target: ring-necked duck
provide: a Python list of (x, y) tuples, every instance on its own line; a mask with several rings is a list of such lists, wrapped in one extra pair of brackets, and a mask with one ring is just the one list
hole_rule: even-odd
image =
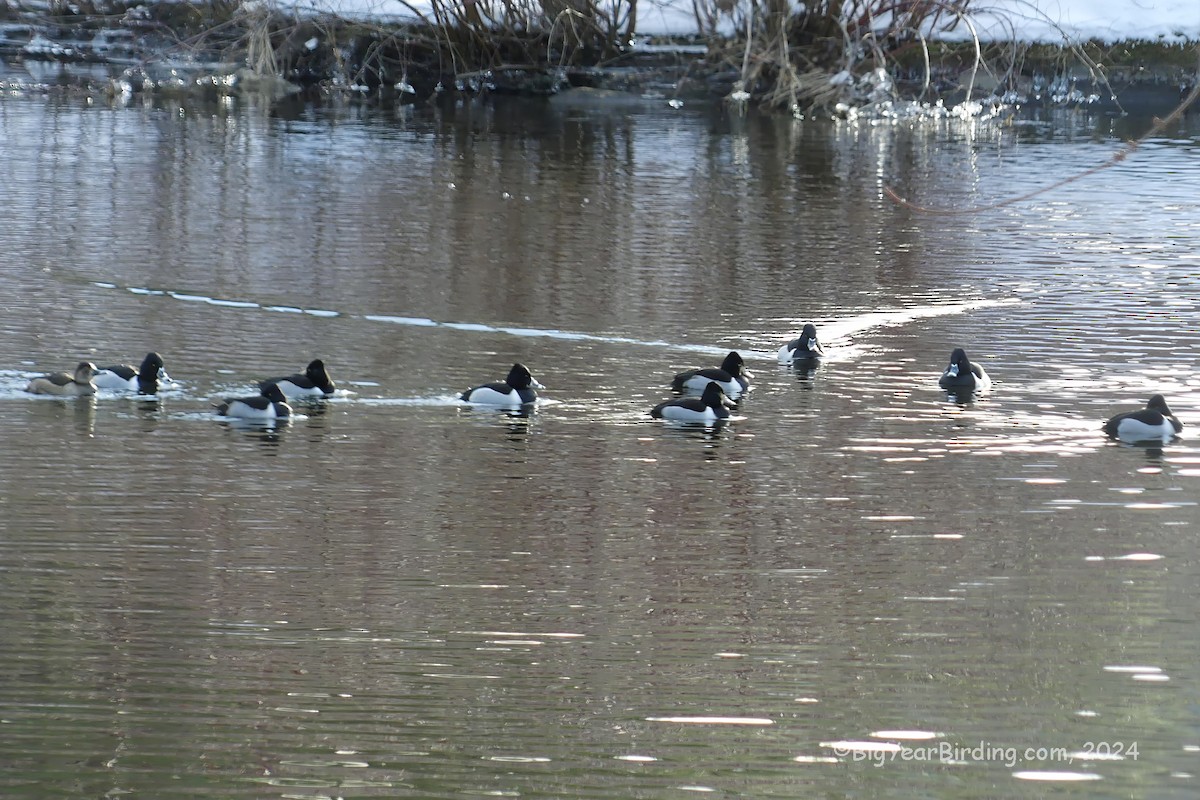
[(672, 390), (681, 391), (704, 392), (710, 382), (716, 382), (728, 397), (735, 398), (748, 389), (750, 380), (753, 376), (745, 367), (742, 357), (735, 351), (731, 351), (725, 358), (719, 368), (707, 368), (688, 371), (675, 375), (672, 381)]
[(265, 391), (269, 384), (278, 385), (285, 396), (289, 398), (325, 396), (334, 395), (336, 388), (331, 378), (322, 359), (315, 359), (309, 363), (303, 374), (295, 374), (288, 376), (265, 379), (259, 383), (260, 390)]
[(981, 392), (986, 391), (991, 385), (991, 381), (985, 370), (980, 365), (969, 360), (963, 348), (957, 348), (952, 352), (949, 365), (939, 379), (939, 387), (951, 391), (962, 390)]
[(120, 390), (132, 390), (144, 395), (152, 395), (157, 393), (159, 381), (171, 384), (172, 380), (165, 370), (161, 356), (155, 352), (149, 352), (138, 367), (126, 364), (101, 367), (93, 381), (98, 388)]
[(517, 406), (535, 403), (537, 399), (536, 389), (546, 388), (534, 378), (527, 367), (520, 363), (515, 363), (503, 383), (491, 383), (469, 389), (463, 392), (459, 397), (465, 402), (501, 406)]
[(777, 357), (780, 363), (787, 364), (811, 364), (820, 360), (825, 354), (818, 340), (815, 325), (807, 324), (803, 327), (800, 337), (784, 345), (779, 349)]
[(258, 421), (268, 421), (292, 416), (292, 410), (278, 385), (272, 384), (267, 386), (259, 396), (228, 399), (215, 406), (216, 414), (223, 416)]
[(727, 396), (718, 382), (710, 381), (700, 396), (685, 396), (661, 403), (653, 408), (650, 413), (653, 418), (681, 421), (709, 423), (728, 418), (730, 414)]
[(34, 378), (28, 383), (25, 390), (30, 393), (37, 394), (77, 397), (95, 395), (96, 387), (92, 380), (98, 369), (90, 362), (80, 362), (76, 368), (73, 375), (65, 372), (58, 372)]
[(1106, 435), (1128, 442), (1155, 440), (1167, 441), (1182, 431), (1183, 425), (1172, 413), (1162, 395), (1157, 394), (1149, 398), (1145, 409), (1118, 414), (1107, 420), (1103, 427)]

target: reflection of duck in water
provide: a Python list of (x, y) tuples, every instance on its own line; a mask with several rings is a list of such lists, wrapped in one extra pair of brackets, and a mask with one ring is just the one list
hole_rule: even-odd
[(466, 390), (460, 396), (461, 400), (471, 403), (509, 407), (526, 405), (535, 403), (537, 399), (536, 389), (546, 388), (537, 381), (522, 363), (514, 364), (504, 382), (490, 383)]
[(978, 364), (971, 362), (968, 358), (963, 348), (957, 348), (952, 352), (949, 365), (939, 379), (939, 387), (952, 392), (960, 391), (975, 392), (982, 392), (988, 390), (991, 386), (991, 381), (985, 370)]
[(1121, 413), (1112, 417), (1104, 424), (1103, 429), (1108, 436), (1127, 442), (1133, 442), (1157, 440), (1166, 441), (1181, 433), (1183, 425), (1172, 413), (1162, 395), (1156, 394), (1149, 399), (1145, 408), (1135, 411)]
[(657, 419), (661, 419), (690, 422), (711, 423), (729, 418), (728, 398), (719, 383), (710, 380), (700, 397), (686, 396), (667, 401), (656, 406), (650, 412), (651, 416)]
[(810, 323), (803, 327), (800, 337), (782, 346), (779, 350), (777, 356), (780, 363), (806, 367), (816, 366), (825, 354), (818, 340), (815, 325)]
[(100, 369), (93, 381), (98, 388), (136, 391), (140, 394), (150, 395), (157, 394), (159, 381), (171, 384), (172, 380), (165, 370), (163, 359), (157, 352), (149, 352), (138, 367), (127, 364), (106, 366)]
[(276, 384), (269, 384), (260, 396), (229, 399), (215, 406), (216, 413), (221, 416), (261, 422), (267, 422), (282, 418), (291, 418), (292, 410), (281, 390)]
[(90, 362), (80, 362), (76, 368), (73, 375), (65, 372), (58, 372), (34, 378), (27, 385), (25, 391), (35, 394), (77, 397), (95, 395), (96, 389), (93, 379), (97, 372), (95, 365)]
[(290, 399), (305, 397), (320, 397), (334, 395), (336, 388), (323, 361), (319, 359), (315, 359), (308, 364), (304, 373), (288, 376), (265, 379), (259, 383), (260, 390), (265, 390), (270, 383), (278, 386), (286, 397)]
[(687, 371), (675, 375), (672, 381), (672, 389), (676, 391), (690, 391), (698, 393), (704, 392), (710, 382), (716, 382), (727, 397), (735, 398), (748, 389), (750, 380), (753, 376), (745, 367), (742, 357), (735, 351), (731, 351), (725, 358), (719, 368), (706, 368)]

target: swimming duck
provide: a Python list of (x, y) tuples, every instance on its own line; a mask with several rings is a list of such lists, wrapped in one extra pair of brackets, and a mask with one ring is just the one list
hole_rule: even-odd
[(26, 387), (25, 391), (35, 394), (66, 396), (86, 396), (95, 395), (96, 387), (92, 380), (97, 371), (96, 366), (90, 362), (80, 362), (72, 375), (65, 372), (59, 372), (33, 378)]
[(289, 398), (326, 396), (334, 395), (336, 389), (335, 385), (331, 379), (323, 361), (318, 358), (309, 363), (304, 373), (288, 376), (265, 379), (259, 383), (260, 390), (264, 391), (269, 384), (277, 384), (285, 396)]
[(1167, 441), (1182, 432), (1183, 425), (1172, 413), (1161, 394), (1157, 394), (1149, 398), (1145, 409), (1117, 414), (1105, 422), (1103, 429), (1108, 436), (1127, 442), (1154, 440)]
[(719, 368), (707, 368), (688, 371), (675, 375), (672, 381), (672, 390), (681, 391), (704, 392), (710, 382), (716, 382), (728, 397), (735, 398), (748, 389), (750, 380), (753, 376), (745, 367), (742, 357), (735, 351), (731, 351), (725, 358)]
[(534, 378), (527, 367), (520, 363), (515, 363), (503, 383), (491, 383), (469, 389), (463, 392), (460, 397), (464, 402), (502, 406), (517, 406), (535, 403), (537, 399), (536, 389), (546, 388)]
[(778, 352), (778, 361), (783, 364), (791, 364), (810, 365), (816, 362), (825, 355), (823, 350), (818, 340), (815, 325), (807, 324), (803, 327), (800, 337), (782, 346)]
[(700, 396), (685, 396), (661, 403), (653, 408), (650, 413), (653, 418), (681, 421), (711, 423), (720, 420), (727, 419), (730, 415), (728, 399), (720, 384), (715, 381), (710, 381)]
[(262, 422), (283, 418), (288, 418), (293, 414), (279, 385), (269, 384), (259, 396), (228, 399), (214, 406), (217, 415)]
[(981, 392), (991, 387), (991, 381), (984, 369), (980, 365), (969, 360), (963, 348), (957, 348), (952, 352), (949, 365), (939, 379), (939, 387), (950, 391), (961, 390)]
[(157, 394), (159, 381), (171, 384), (172, 380), (165, 370), (163, 360), (157, 352), (149, 352), (138, 367), (126, 364), (101, 367), (93, 380), (97, 388), (135, 391), (144, 395)]

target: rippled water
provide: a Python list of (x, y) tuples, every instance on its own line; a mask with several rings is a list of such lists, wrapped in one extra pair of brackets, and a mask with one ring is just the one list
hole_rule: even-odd
[[(1073, 116), (980, 125), (877, 126), (723, 116), (649, 106), (604, 113), (512, 102), (409, 110), (178, 106), (123, 108), (12, 96), (0, 102), (3, 312), (0, 316), (0, 609), (0, 793), (7, 797), (664, 797), (1195, 796), (1200, 768), (1196, 530), (1200, 380), (1195, 375), (1200, 239), (1200, 136), (1194, 116), (1110, 169), (1025, 202), (974, 214), (925, 213), (889, 200), (887, 190), (941, 212), (989, 205), (1104, 163), (1142, 123)], [(664, 426), (647, 417), (680, 369), (717, 363), (730, 348), (744, 353), (756, 379), (733, 422), (715, 429)], [(324, 357), (341, 391), (278, 429), (234, 426), (211, 415), (212, 401), (252, 390), (255, 379), (296, 371)], [(152, 400), (115, 394), (70, 401), (26, 396), (27, 378), (88, 360), (136, 363), (153, 348), (179, 383)], [(1155, 449), (1105, 441), (1101, 421), (1161, 391), (1187, 427), (1184, 438)], [(548, 386), (543, 404), (526, 417), (465, 408), (454, 397), (520, 360)], [(948, 399), (935, 380), (958, 345), (992, 373), (993, 392), (970, 403)], [(809, 374), (776, 364), (773, 351), (814, 320), (831, 357)]]

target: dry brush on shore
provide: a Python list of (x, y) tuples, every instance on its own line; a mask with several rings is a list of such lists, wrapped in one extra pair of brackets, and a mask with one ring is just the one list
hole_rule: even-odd
[[(690, 0), (686, 16), (693, 33), (663, 41), (639, 36), (639, 17), (656, 16), (662, 8), (631, 0), (391, 0), (383, 0), (366, 15), (344, 16), (313, 7), (246, 0), (213, 0), (203, 3), (120, 0), (0, 0), (0, 22), (35, 29), (40, 52), (25, 46), (26, 57), (79, 57), (101, 30), (127, 33), (120, 54), (129, 68), (125, 84), (148, 88), (167, 84), (158, 74), (178, 75), (181, 62), (202, 66), (202, 86), (285, 86), (422, 100), (443, 92), (510, 92), (551, 95), (573, 85), (640, 90), (652, 84), (667, 94), (711, 94), (740, 107), (753, 104), (795, 113), (887, 102), (900, 97), (930, 101), (993, 97), (1022, 91), (1061, 104), (1117, 94), (1108, 77), (1160, 80), (1185, 92), (1196, 79), (1196, 55), (1189, 46), (1159, 44), (1153, 49), (1136, 44), (1052, 46), (980, 41), (969, 0), (816, 0), (798, 5), (788, 0)], [(79, 47), (46, 47), (46, 42), (79, 42)], [(112, 48), (100, 60), (115, 61)]]

